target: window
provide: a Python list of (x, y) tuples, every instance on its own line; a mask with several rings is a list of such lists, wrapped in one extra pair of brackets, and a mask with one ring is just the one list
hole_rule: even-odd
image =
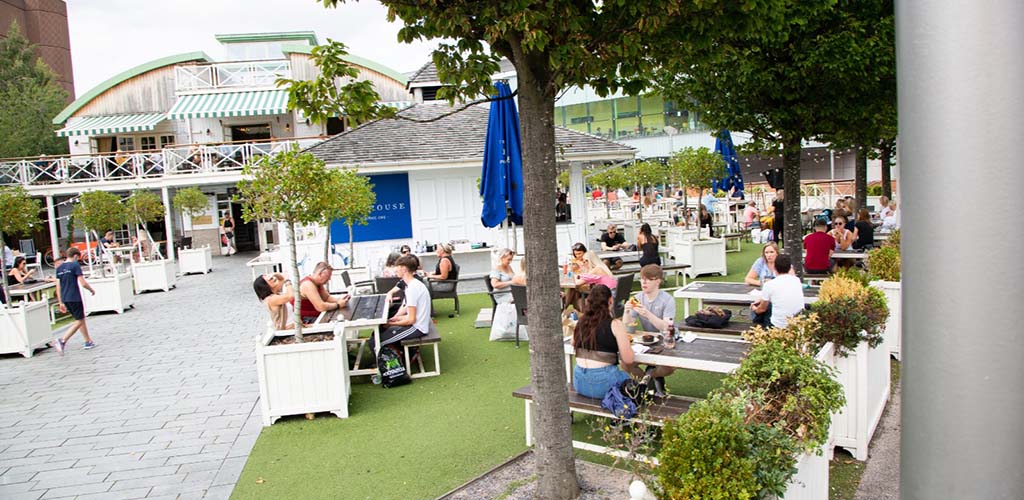
[(154, 150), (157, 148), (156, 143), (156, 138), (151, 136), (145, 137), (140, 137), (140, 148), (143, 150)]
[(170, 147), (175, 144), (175, 137), (172, 135), (161, 135), (160, 138), (160, 148), (162, 149)]
[(131, 151), (135, 150), (135, 143), (133, 137), (126, 137), (122, 136), (117, 138), (117, 149), (124, 151)]

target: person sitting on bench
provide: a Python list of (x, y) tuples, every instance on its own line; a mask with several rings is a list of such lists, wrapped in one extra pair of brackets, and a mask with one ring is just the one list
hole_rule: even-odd
[(756, 316), (753, 321), (767, 328), (785, 328), (788, 324), (788, 319), (804, 310), (803, 286), (799, 278), (792, 271), (790, 256), (782, 254), (775, 259), (775, 267), (779, 274), (776, 278), (764, 284), (761, 291), (761, 298), (749, 306)]
[(821, 218), (817, 218), (814, 223), (814, 231), (803, 238), (803, 247), (805, 251), (805, 257), (804, 268), (806, 273), (824, 274), (828, 274), (831, 268), (831, 257), (834, 251), (835, 245), (835, 241), (833, 237), (828, 234), (828, 220)]
[[(418, 338), (428, 335), (431, 322), (431, 298), (426, 286), (414, 277), (419, 263), (413, 256), (406, 255), (399, 258), (397, 262), (397, 270), (404, 286), (405, 302), (395, 315), (389, 318), (380, 334), (381, 347), (399, 343), (404, 340)], [(395, 289), (387, 293), (389, 301)], [(395, 349), (397, 353), (401, 349)]]
[(270, 273), (259, 276), (254, 280), (253, 287), (258, 298), (266, 307), (270, 316), (271, 322), (275, 330), (289, 330), (294, 328), (294, 324), (289, 322), (288, 304), (293, 302), (293, 291), (291, 281), (287, 280), (281, 273)]
[[(624, 236), (617, 233), (617, 227), (613, 224), (609, 224), (606, 231), (602, 236), (600, 240), (601, 247), (603, 251), (622, 251), (628, 249), (628, 245), (626, 245)], [(617, 270), (621, 268), (624, 261), (620, 258), (614, 257), (612, 258), (604, 259), (604, 263), (612, 270)]]
[[(572, 380), (575, 391), (584, 396), (597, 399), (603, 398), (610, 388), (630, 379), (629, 371), (634, 370), (634, 355), (626, 329), (621, 320), (612, 317), (613, 301), (611, 291), (606, 285), (594, 285), (586, 301), (586, 309), (575, 327), (572, 340), (576, 355), (576, 360)], [(624, 369), (618, 367), (620, 360)]]
[[(675, 298), (660, 289), (663, 278), (663, 269), (654, 263), (641, 268), (640, 273), (641, 293), (636, 296), (636, 300), (628, 300), (625, 307), (624, 320), (628, 332), (633, 333), (636, 329), (636, 324), (638, 321), (642, 332), (666, 332), (670, 323), (674, 322), (676, 311)], [(664, 377), (672, 373), (674, 369), (667, 367), (661, 367), (658, 376), (654, 378), (655, 388), (659, 395), (665, 393), (665, 384)]]
[(314, 323), (322, 312), (340, 309), (346, 306), (350, 298), (347, 294), (340, 297), (334, 297), (329, 294), (325, 286), (330, 280), (333, 270), (327, 262), (319, 262), (309, 276), (302, 278), (299, 286), (301, 298), (300, 309), (301, 318), (304, 324)]

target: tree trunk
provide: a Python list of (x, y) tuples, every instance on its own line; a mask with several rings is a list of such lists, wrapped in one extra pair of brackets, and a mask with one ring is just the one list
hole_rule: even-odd
[[(701, 187), (698, 192), (698, 205), (697, 209), (698, 217), (696, 226), (698, 231), (697, 236), (697, 240), (700, 241), (702, 232), (702, 223), (700, 215), (700, 208), (703, 204), (703, 188)], [(709, 232), (710, 235), (710, 229)]]
[(555, 95), (546, 81), (539, 81), (529, 65), (520, 61), (517, 65), (519, 80), (519, 99), (523, 147), (524, 201), (525, 249), (530, 283), (527, 287), (531, 378), (535, 394), (534, 449), (538, 487), (536, 497), (548, 500), (575, 499), (579, 492), (573, 455), (564, 354), (560, 324), (559, 283), (555, 227), (554, 206), (550, 201), (550, 193), (555, 191), (556, 169), (553, 111)]
[(783, 211), (784, 251), (791, 259), (793, 267), (796, 273), (802, 276), (803, 269), (802, 242), (803, 230), (801, 222), (800, 164), (801, 154), (801, 138), (793, 138), (784, 141), (784, 157), (783, 162), (784, 190)]
[(290, 278), (293, 284), (293, 289), (294, 315), (293, 319), (295, 327), (295, 337), (297, 343), (303, 343), (302, 332), (301, 309), (301, 299), (299, 281), (299, 274), (297, 260), (297, 245), (295, 239), (295, 224), (291, 221), (286, 221), (285, 224), (286, 235), (289, 241), (289, 250), (291, 261), (290, 269), (291, 273)]
[(608, 193), (610, 188), (607, 186), (605, 186), (605, 191), (606, 213), (606, 218), (610, 220), (610, 210), (609, 193)]
[[(855, 171), (855, 196), (858, 208), (863, 208), (867, 206), (867, 149), (863, 145), (856, 148)], [(857, 214), (851, 214), (851, 218), (855, 218)]]
[[(891, 161), (893, 150), (892, 143), (887, 141), (881, 147), (881, 171), (882, 195), (891, 200), (892, 198), (891, 173)], [(880, 209), (885, 207), (878, 207)]]
[(349, 262), (349, 267), (350, 269), (354, 268), (354, 245), (353, 226), (352, 222), (347, 224), (348, 229), (348, 233), (350, 245)]

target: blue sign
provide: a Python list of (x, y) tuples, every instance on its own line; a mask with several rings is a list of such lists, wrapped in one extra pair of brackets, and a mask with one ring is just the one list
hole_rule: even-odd
[[(369, 216), (367, 225), (354, 224), (353, 229), (353, 241), (360, 242), (411, 238), (412, 234), (408, 173), (397, 174), (375, 175), (368, 176), (376, 197), (375, 205)], [(348, 244), (348, 228), (343, 219), (333, 221), (331, 225), (331, 244)]]

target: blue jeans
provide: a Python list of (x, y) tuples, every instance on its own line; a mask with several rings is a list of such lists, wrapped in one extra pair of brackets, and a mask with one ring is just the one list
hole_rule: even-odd
[(573, 386), (577, 393), (590, 398), (601, 399), (611, 387), (631, 378), (629, 374), (621, 370), (616, 364), (598, 368), (585, 368), (575, 365), (573, 375)]

